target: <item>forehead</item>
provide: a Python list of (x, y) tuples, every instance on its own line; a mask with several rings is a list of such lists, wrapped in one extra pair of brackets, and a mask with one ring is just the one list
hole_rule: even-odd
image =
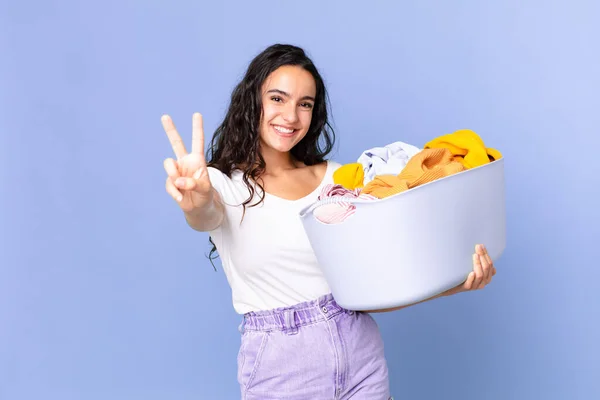
[(316, 88), (315, 80), (311, 74), (303, 68), (296, 66), (282, 66), (270, 74), (265, 81), (263, 85), (263, 93), (272, 89), (278, 89), (288, 93), (294, 96), (315, 96)]

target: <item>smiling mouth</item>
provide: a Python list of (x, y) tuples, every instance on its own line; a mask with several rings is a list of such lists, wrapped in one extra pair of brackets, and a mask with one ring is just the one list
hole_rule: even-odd
[(272, 125), (273, 128), (276, 133), (282, 136), (287, 137), (295, 135), (293, 134), (298, 130), (294, 129), (288, 128), (278, 125)]

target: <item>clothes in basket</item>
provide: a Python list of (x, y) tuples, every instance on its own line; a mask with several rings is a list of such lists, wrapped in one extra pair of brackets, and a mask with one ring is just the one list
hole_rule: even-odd
[[(356, 207), (352, 204), (348, 202), (341, 201), (329, 204), (325, 204), (315, 209), (314, 216), (320, 221), (324, 223), (330, 224), (343, 222), (347, 218), (355, 212)], [(360, 189), (349, 190), (340, 185), (334, 184), (331, 184), (324, 186), (317, 200), (322, 200), (329, 197), (356, 198), (367, 200), (376, 200), (376, 197), (366, 194), (362, 194)]]
[(454, 160), (459, 162), (467, 169), (477, 167), (501, 158), (502, 156), (498, 150), (486, 147), (481, 137), (471, 130), (463, 129), (436, 138), (425, 144), (424, 149), (437, 148), (446, 148), (450, 150), (454, 156)]
[(359, 157), (356, 163), (347, 164), (337, 169), (334, 173), (334, 181), (348, 189), (361, 188), (380, 175), (396, 175), (400, 173), (411, 158), (422, 150), (412, 145), (399, 141), (381, 147), (377, 147), (364, 151)]
[[(403, 142), (395, 142), (385, 147), (368, 150), (359, 157), (359, 162), (344, 165), (334, 172), (334, 184), (324, 188), (318, 199), (321, 200), (329, 197), (348, 196), (367, 200), (382, 199), (402, 192), (426, 183), (491, 162), (502, 157), (498, 150), (486, 147), (482, 139), (472, 130), (460, 130), (436, 138), (426, 143), (423, 150)], [(353, 214), (355, 208), (351, 203), (340, 201), (321, 205), (315, 209), (315, 217), (325, 223), (340, 223)], [(387, 161), (391, 161), (389, 165), (382, 167), (381, 161), (385, 166)], [(372, 176), (374, 171), (384, 172)], [(388, 173), (383, 171), (394, 171)]]

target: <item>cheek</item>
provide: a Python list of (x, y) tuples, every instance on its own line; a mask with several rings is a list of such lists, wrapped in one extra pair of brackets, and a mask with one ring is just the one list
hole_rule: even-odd
[(311, 124), (312, 120), (312, 112), (305, 112), (301, 114), (300, 119), (301, 117), (303, 127), (307, 130), (308, 130)]
[(263, 123), (269, 123), (277, 114), (277, 107), (272, 105), (266, 105), (264, 106), (263, 107)]
[(269, 128), (270, 121), (272, 120), (274, 116), (273, 114), (273, 110), (267, 106), (263, 106), (263, 108), (259, 125), (259, 135), (264, 135), (266, 130)]

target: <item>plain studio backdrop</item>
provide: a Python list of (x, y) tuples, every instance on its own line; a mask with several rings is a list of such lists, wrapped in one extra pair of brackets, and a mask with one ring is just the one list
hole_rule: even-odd
[[(266, 46), (277, 42), (301, 45), (315, 61), (329, 87), (338, 145), (333, 157), (341, 163), (354, 162), (363, 150), (401, 140), (421, 147), (431, 138), (460, 129), (471, 129), (505, 156), (508, 244), (491, 285), (481, 291), (440, 299), (376, 318), (384, 335), (393, 395), (398, 399), (591, 399), (600, 397), (598, 280), (600, 112), (599, 107), (600, 8), (595, 1), (507, 1), (331, 2), (57, 1), (2, 1), (0, 8), (0, 400), (239, 399), (236, 371), (240, 317), (233, 312), (230, 291), (218, 260), (216, 273), (205, 256), (209, 250), (208, 235), (188, 229), (176, 203), (165, 193), (163, 159), (173, 154), (160, 122), (162, 113), (171, 114), (189, 147), (192, 112), (202, 111), (208, 139), (224, 115), (230, 94), (251, 59)], [(388, 248), (391, 258), (403, 256)]]

